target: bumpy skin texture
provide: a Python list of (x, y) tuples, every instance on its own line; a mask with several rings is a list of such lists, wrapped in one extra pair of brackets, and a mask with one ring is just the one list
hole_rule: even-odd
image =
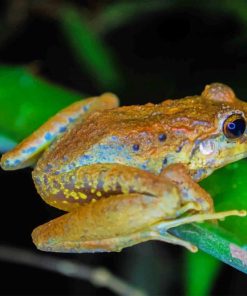
[[(191, 217), (196, 221), (221, 218), (231, 215), (245, 215), (244, 211), (232, 211), (215, 214), (212, 199), (196, 182), (206, 177), (216, 169), (247, 155), (247, 136), (246, 131), (234, 139), (227, 137), (224, 131), (225, 121), (232, 116), (241, 117), (244, 122), (247, 114), (247, 104), (237, 99), (233, 91), (226, 85), (216, 83), (207, 86), (200, 96), (194, 96), (176, 100), (168, 100), (158, 105), (150, 104), (139, 106), (117, 107), (117, 98), (111, 94), (105, 94), (100, 97), (92, 98), (77, 103), (63, 110), (52, 118), (32, 135), (2, 157), (1, 166), (6, 169), (17, 169), (33, 163), (39, 158), (32, 175), (38, 192), (46, 202), (69, 213), (35, 229), (32, 235), (35, 244), (42, 250), (66, 252), (118, 251), (127, 246), (152, 239), (160, 240), (182, 245), (194, 251), (195, 247), (167, 233), (168, 229), (177, 225), (191, 222)], [(180, 218), (186, 212), (197, 215)]]

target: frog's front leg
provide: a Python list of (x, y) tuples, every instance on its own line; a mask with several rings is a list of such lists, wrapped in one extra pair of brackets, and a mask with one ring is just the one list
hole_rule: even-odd
[(214, 204), (210, 194), (205, 191), (202, 187), (193, 180), (188, 169), (185, 165), (179, 163), (177, 164), (172, 164), (167, 167), (162, 171), (160, 175), (168, 179), (179, 189), (182, 202), (183, 205), (188, 203), (190, 201), (194, 202), (200, 207), (200, 211), (206, 213), (214, 213)]
[[(188, 211), (201, 211), (201, 204), (193, 196), (184, 198), (183, 194), (173, 182), (166, 177), (153, 174), (136, 168), (115, 164), (96, 164), (78, 168), (74, 171), (50, 177), (47, 183), (63, 183), (62, 190), (67, 192), (73, 188), (72, 195), (63, 195), (62, 191), (58, 192), (52, 197), (57, 201), (61, 199), (61, 203), (74, 196), (75, 200), (74, 207), (66, 208), (73, 211), (65, 215), (36, 228), (32, 234), (34, 242), (39, 249), (50, 251), (65, 252), (85, 252), (118, 251), (126, 247), (149, 240), (160, 240), (184, 246), (193, 251), (197, 249), (189, 243), (179, 239), (166, 232), (170, 228), (193, 221), (201, 221), (221, 218), (231, 215), (244, 215), (238, 211), (232, 211), (220, 213), (201, 214), (178, 219), (177, 217)], [(80, 200), (86, 205), (80, 206)], [(93, 198), (90, 194), (96, 194)], [(79, 195), (83, 194), (82, 199)]]
[(25, 139), (12, 150), (3, 155), (1, 161), (1, 167), (6, 170), (13, 170), (31, 166), (36, 162), (42, 152), (59, 136), (60, 136), (79, 121), (84, 120), (90, 113), (106, 109), (110, 109), (118, 106), (118, 98), (114, 94), (106, 93), (98, 97), (93, 97), (80, 101), (76, 102), (62, 110), (52, 117), (39, 128), (35, 132)]

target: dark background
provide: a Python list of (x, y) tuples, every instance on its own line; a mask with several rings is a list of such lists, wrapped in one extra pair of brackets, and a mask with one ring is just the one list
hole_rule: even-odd
[[(108, 89), (108, 91), (117, 91), (123, 104), (140, 104), (151, 101), (159, 102), (165, 98), (175, 98), (201, 93), (205, 84), (217, 81), (226, 83), (233, 87), (241, 99), (247, 96), (246, 84), (247, 64), (247, 33), (243, 19), (233, 10), (224, 9), (224, 5), (230, 1), (218, 1), (219, 5), (210, 5), (210, 0), (199, 6), (190, 1), (173, 1), (178, 4), (143, 15), (138, 15), (129, 22), (104, 35), (104, 40), (111, 50), (122, 73), (122, 84), (116, 89)], [(88, 77), (86, 69), (79, 65), (72, 51), (60, 30), (57, 21), (50, 12), (40, 9), (32, 9), (32, 2), (38, 3), (42, 1), (30, 1), (23, 13), (22, 19), (9, 26), (7, 20), (9, 9), (8, 1), (2, 1), (1, 5), (2, 33), (0, 40), (0, 63), (28, 65), (36, 63), (39, 69), (39, 74), (54, 82), (84, 93), (97, 94), (105, 90), (98, 87), (92, 77)], [(121, 253), (68, 255), (54, 254), (55, 257), (72, 259), (93, 266), (105, 266), (114, 273), (154, 295), (184, 295), (184, 249), (159, 242), (149, 242), (122, 251)], [(30, 235), (33, 228), (61, 214), (44, 203), (35, 191), (31, 176), (31, 168), (15, 172), (0, 172), (1, 196), (1, 243), (34, 250)], [(89, 283), (64, 277), (50, 272), (20, 265), (0, 262), (1, 269), (0, 294), (65, 295), (112, 295), (107, 289), (97, 289)], [(224, 264), (218, 276), (211, 295), (247, 295), (246, 275)], [(69, 1), (81, 8), (87, 8), (92, 15), (98, 13), (102, 7), (113, 1)], [(52, 7), (62, 5), (64, 1), (43, 1)], [(241, 1), (243, 9), (247, 11), (247, 3)]]

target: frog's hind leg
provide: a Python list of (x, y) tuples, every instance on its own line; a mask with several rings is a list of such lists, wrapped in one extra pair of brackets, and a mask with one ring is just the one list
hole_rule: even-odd
[(118, 98), (114, 94), (106, 93), (98, 97), (93, 97), (73, 103), (73, 104), (62, 110), (52, 117), (39, 128), (31, 135), (25, 139), (12, 150), (3, 155), (1, 161), (1, 167), (6, 170), (14, 170), (33, 165), (39, 156), (56, 138), (64, 133), (67, 129), (72, 127), (78, 120), (82, 120), (89, 114), (96, 111), (113, 108), (118, 106)]
[[(39, 178), (36, 184), (39, 192), (48, 203), (56, 202), (56, 207), (70, 212), (34, 229), (32, 236), (35, 244), (41, 250), (60, 252), (91, 252), (118, 251), (126, 247), (150, 240), (158, 240), (180, 245), (196, 252), (195, 247), (189, 243), (169, 234), (168, 229), (188, 223), (223, 218), (231, 215), (244, 216), (246, 211), (231, 211), (219, 213), (214, 213), (210, 197), (192, 180), (184, 178), (182, 183), (176, 173), (165, 176), (158, 176), (146, 171), (120, 164), (97, 164), (79, 167), (72, 171), (50, 176), (49, 180), (33, 174), (34, 179)], [(47, 182), (50, 187), (55, 186), (55, 191), (44, 188)], [(59, 183), (63, 186), (58, 187)]]
[(33, 231), (32, 235), (34, 243), (36, 244), (37, 248), (43, 251), (59, 252), (70, 253), (79, 253), (102, 252), (118, 252), (125, 248), (141, 243), (152, 240), (156, 240), (164, 242), (182, 246), (186, 248), (192, 252), (197, 252), (197, 247), (190, 243), (184, 240), (178, 238), (172, 235), (167, 232), (161, 234), (156, 231), (151, 230), (138, 232), (128, 235), (102, 239), (89, 240), (83, 241), (79, 240), (73, 241), (64, 239), (59, 241), (51, 235), (49, 239), (45, 241), (41, 240), (42, 236), (43, 235), (39, 233), (42, 232), (45, 225), (41, 225)]
[[(221, 219), (230, 216), (246, 216), (246, 211), (236, 211), (236, 210), (211, 214), (199, 214), (174, 220), (160, 222), (151, 226), (145, 230), (137, 231), (128, 235), (115, 235), (111, 235), (111, 224), (115, 221), (107, 221), (111, 223), (105, 225), (104, 221), (90, 220), (91, 216), (85, 223), (83, 220), (88, 218), (88, 216), (83, 207), (76, 212), (84, 212), (86, 215), (75, 224), (74, 218), (78, 215), (72, 212), (38, 227), (32, 233), (33, 240), (38, 249), (45, 251), (58, 252), (78, 253), (93, 252), (105, 252), (120, 251), (124, 248), (128, 247), (151, 240), (156, 240), (182, 246), (193, 252), (197, 252), (197, 247), (189, 242), (176, 237), (169, 233), (168, 230), (175, 227), (193, 222), (202, 222), (206, 220), (217, 219)], [(105, 227), (106, 233), (101, 229)], [(83, 224), (87, 224), (89, 222), (88, 226), (83, 226)], [(119, 228), (119, 232), (125, 229)], [(109, 233), (107, 238), (107, 229)], [(98, 220), (102, 217), (99, 215)], [(98, 226), (102, 224), (102, 228)], [(112, 228), (114, 229), (113, 223)]]
[(133, 193), (128, 195), (122, 194), (99, 200), (97, 203), (90, 203), (36, 228), (32, 234), (33, 240), (37, 248), (45, 251), (62, 252), (100, 252), (119, 251), (124, 248), (143, 242), (151, 240), (157, 240), (183, 246), (194, 252), (198, 249), (190, 243), (182, 240), (170, 234), (166, 231), (161, 231), (156, 225), (157, 221), (162, 221), (163, 203), (164, 198), (155, 197), (143, 194)]

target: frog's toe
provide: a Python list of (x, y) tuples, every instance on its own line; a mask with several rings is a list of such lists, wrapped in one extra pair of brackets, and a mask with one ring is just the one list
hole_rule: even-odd
[(188, 212), (189, 211), (194, 211), (199, 212), (203, 209), (202, 208), (201, 204), (200, 204), (196, 202), (189, 202), (187, 203), (176, 211), (176, 216), (178, 217)]
[(32, 238), (34, 243), (38, 249), (45, 251), (56, 251), (53, 249), (56, 249), (56, 245), (59, 245), (60, 241), (58, 234), (57, 236), (55, 235), (56, 231), (56, 228), (52, 227), (52, 229), (48, 223), (45, 224), (40, 226), (34, 229), (32, 233)]

